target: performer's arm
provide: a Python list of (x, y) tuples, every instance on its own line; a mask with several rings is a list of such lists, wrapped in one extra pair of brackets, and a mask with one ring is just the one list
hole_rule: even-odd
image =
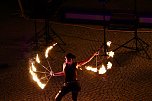
[(95, 52), (94, 54), (85, 60), (77, 63), (77, 68), (82, 66), (89, 62), (93, 59), (93, 57), (99, 54), (99, 52)]
[(64, 76), (65, 75), (64, 70), (66, 64), (64, 62), (63, 67), (63, 71), (59, 72), (53, 74), (53, 76)]

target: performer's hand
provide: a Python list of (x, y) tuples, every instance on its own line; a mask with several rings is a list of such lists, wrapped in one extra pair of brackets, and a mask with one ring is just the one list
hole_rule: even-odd
[(98, 51), (94, 53), (94, 56), (99, 55), (99, 51)]
[(54, 72), (52, 71), (50, 71), (50, 75), (53, 76), (54, 76)]

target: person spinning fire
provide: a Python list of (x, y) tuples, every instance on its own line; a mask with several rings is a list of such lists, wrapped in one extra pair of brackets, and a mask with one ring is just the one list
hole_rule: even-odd
[(61, 101), (62, 97), (66, 95), (67, 93), (72, 92), (72, 97), (73, 101), (77, 101), (77, 99), (78, 93), (81, 89), (77, 76), (77, 69), (82, 66), (84, 65), (93, 59), (94, 56), (99, 55), (99, 52), (95, 52), (92, 56), (85, 60), (80, 62), (76, 62), (74, 61), (76, 58), (76, 56), (71, 53), (68, 53), (65, 57), (65, 62), (63, 64), (63, 71), (51, 74), (53, 76), (64, 76), (65, 78), (65, 82), (62, 88), (58, 93), (55, 98), (55, 101)]

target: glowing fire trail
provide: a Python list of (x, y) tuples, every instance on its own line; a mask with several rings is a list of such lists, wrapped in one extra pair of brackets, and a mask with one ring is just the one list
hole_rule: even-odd
[[(42, 65), (39, 57), (37, 53), (35, 60), (35, 61), (30, 61), (30, 66), (29, 71), (32, 76), (33, 79), (38, 85), (41, 89), (45, 89), (44, 88), (47, 84), (51, 78), (52, 76), (53, 71), (52, 71), (49, 61), (47, 60), (47, 62), (50, 68), (50, 70), (43, 65)], [(48, 47), (45, 52), (45, 58), (47, 59), (48, 57), (48, 55), (49, 51), (58, 43), (53, 44), (53, 45)], [(37, 71), (36, 67), (35, 66), (35, 62), (37, 63), (47, 71), (45, 72), (41, 71)], [(37, 73), (45, 74), (45, 76), (40, 78), (38, 77)], [(44, 82), (46, 83), (42, 83), (41, 80), (45, 79), (43, 80), (47, 79), (48, 80)]]
[(52, 69), (49, 62), (47, 58), (48, 58), (48, 55), (49, 51), (53, 49), (53, 47), (58, 43), (53, 44), (53, 45), (48, 47), (45, 52), (45, 57), (48, 64), (51, 72), (52, 72)]
[(44, 89), (45, 85), (46, 84), (41, 83), (36, 74), (37, 73), (34, 73), (30, 68), (30, 72), (33, 77), (33, 80), (38, 84), (41, 89)]
[(48, 55), (49, 51), (53, 49), (53, 47), (58, 43), (53, 44), (53, 45), (48, 47), (45, 52), (45, 57), (48, 58)]
[(32, 76), (33, 80), (38, 84), (41, 89), (44, 89), (45, 85), (46, 84), (41, 83), (41, 82), (38, 77), (36, 73), (33, 72), (36, 72), (36, 68), (33, 63), (32, 61), (32, 66), (30, 67), (30, 71), (29, 71)]

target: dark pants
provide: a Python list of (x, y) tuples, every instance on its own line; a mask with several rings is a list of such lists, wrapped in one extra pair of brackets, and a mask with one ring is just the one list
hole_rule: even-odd
[(67, 93), (72, 92), (72, 97), (73, 101), (77, 101), (78, 92), (79, 92), (81, 88), (79, 82), (77, 81), (73, 81), (75, 82), (70, 82), (64, 83), (64, 85), (57, 95), (56, 94), (55, 101), (61, 101), (62, 97), (67, 94)]

